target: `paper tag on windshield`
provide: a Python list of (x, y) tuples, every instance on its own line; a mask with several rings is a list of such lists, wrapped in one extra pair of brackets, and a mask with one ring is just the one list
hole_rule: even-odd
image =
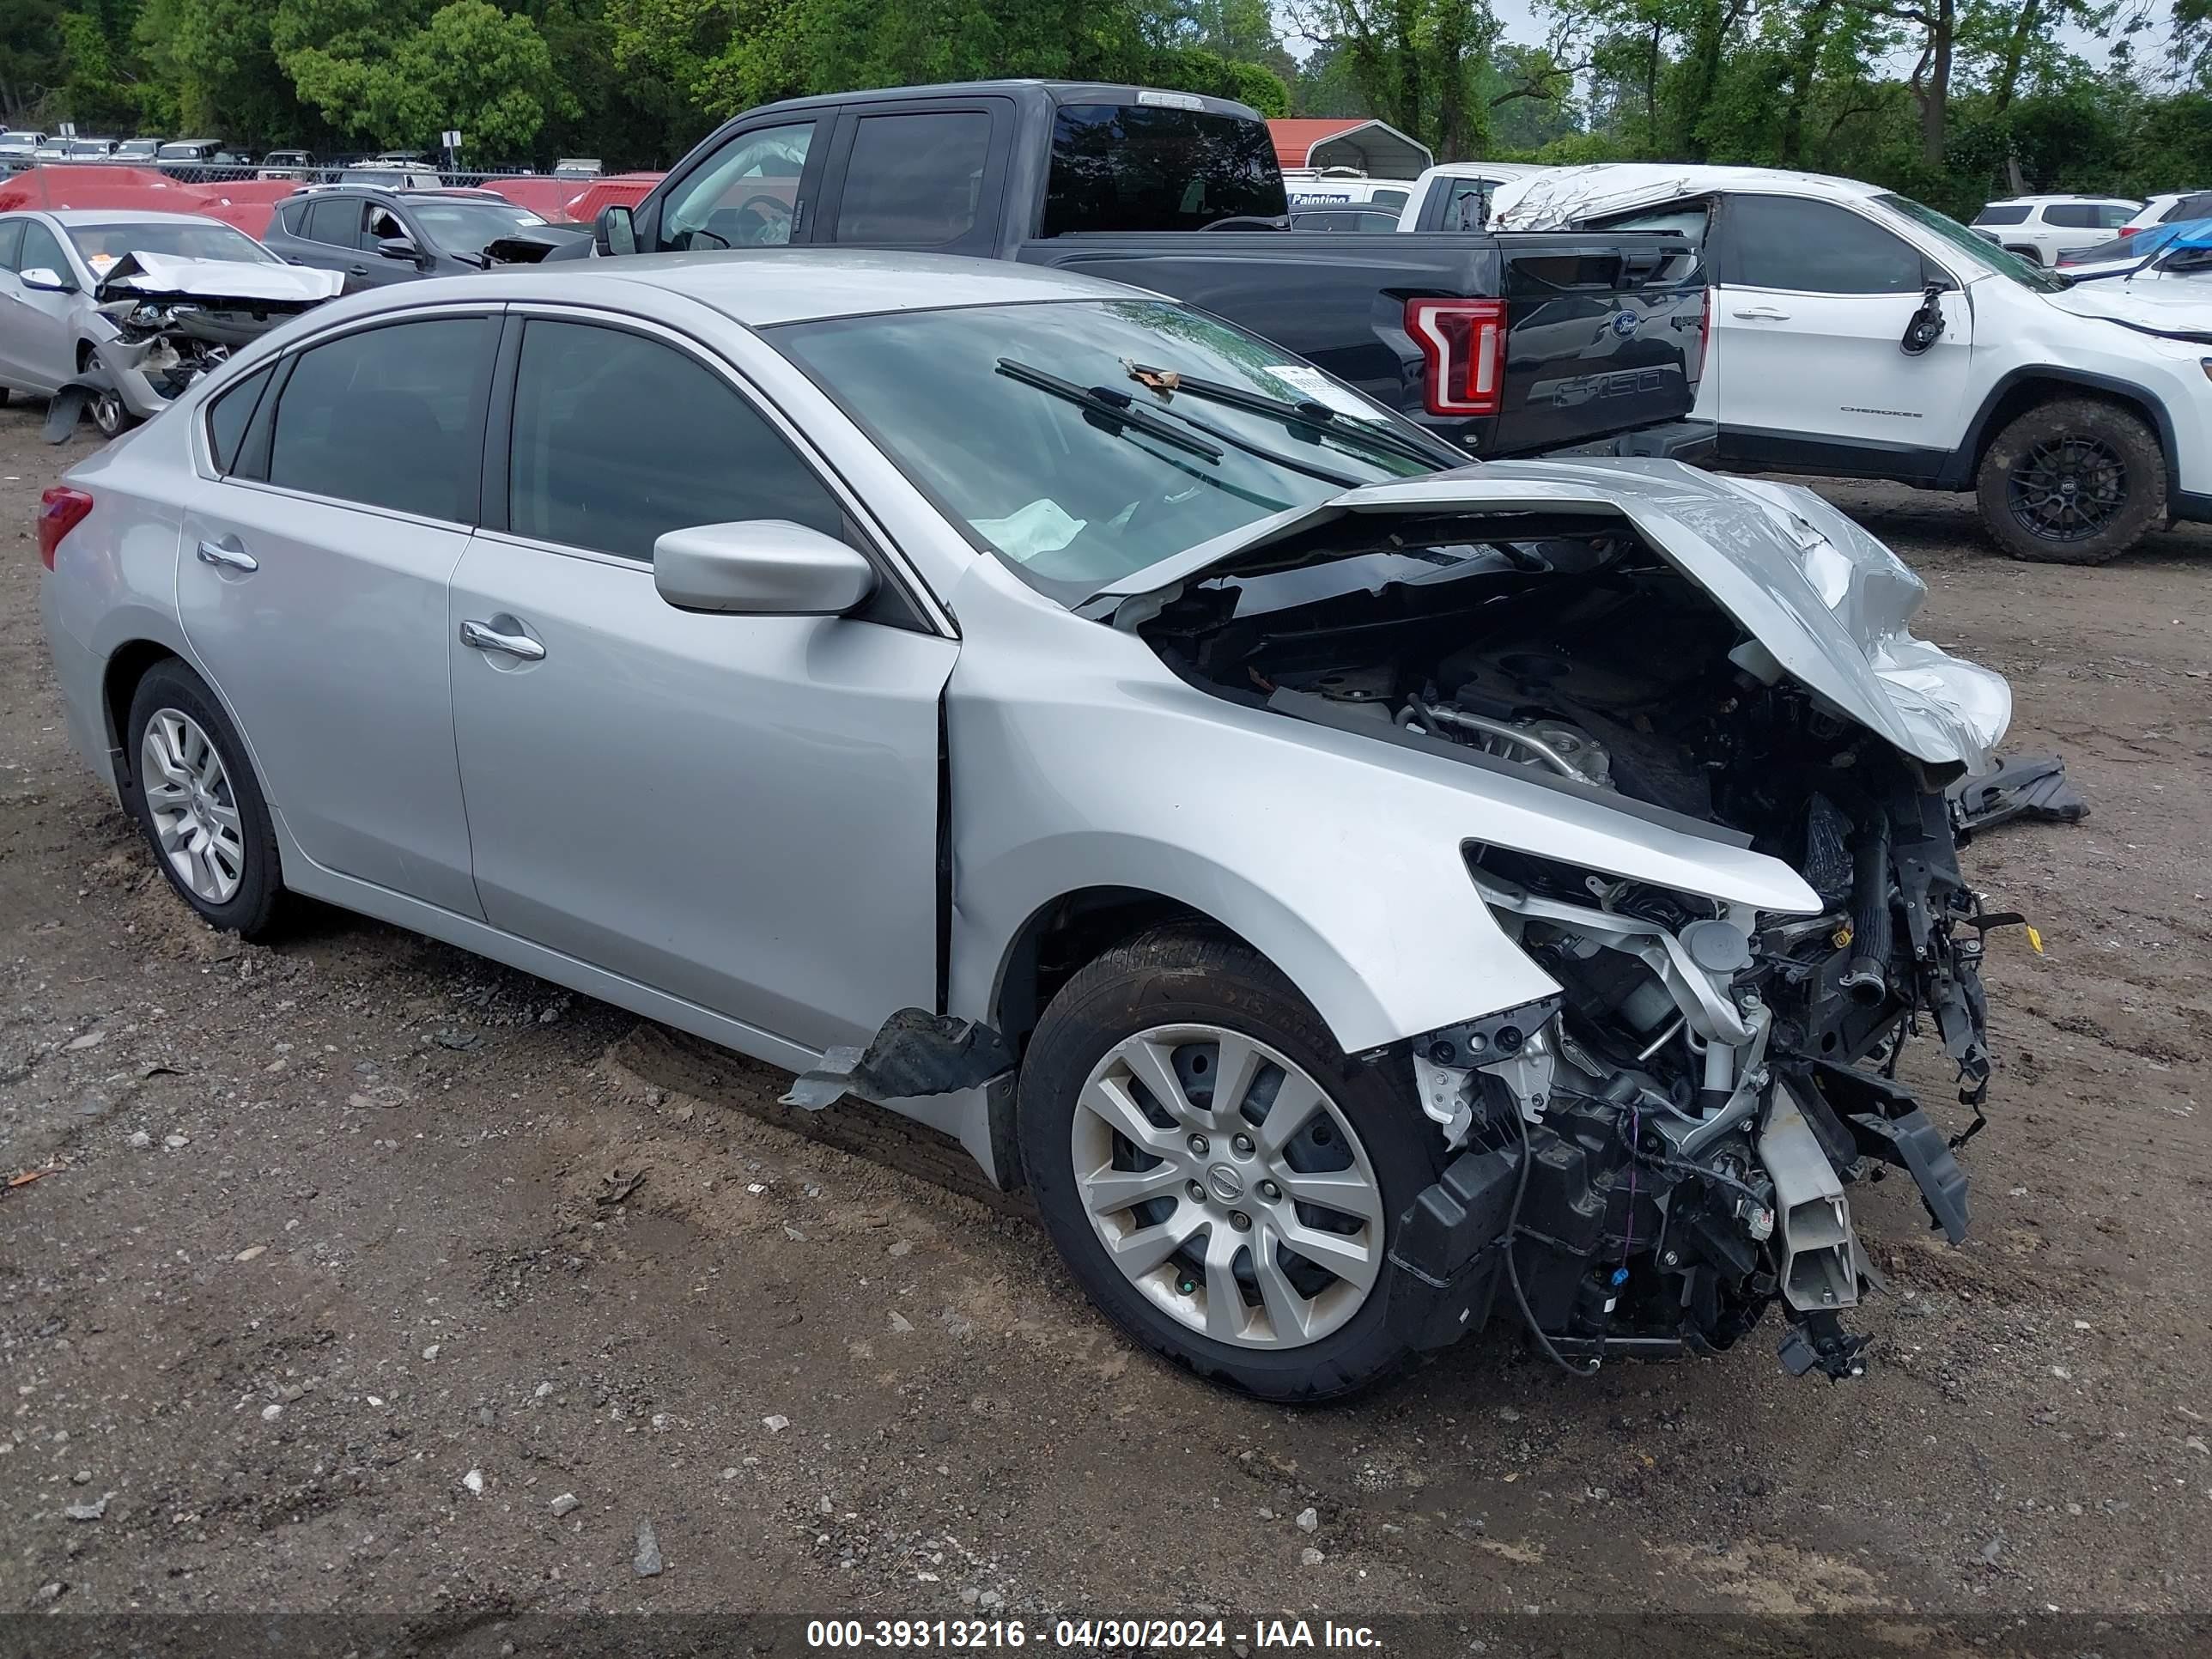
[(1349, 389), (1330, 380), (1325, 374), (1309, 366), (1269, 365), (1265, 372), (1294, 388), (1300, 395), (1339, 414), (1371, 422), (1384, 419), (1383, 412)]
[(103, 276), (118, 261), (118, 256), (101, 253), (89, 256), (86, 261), (96, 276)]

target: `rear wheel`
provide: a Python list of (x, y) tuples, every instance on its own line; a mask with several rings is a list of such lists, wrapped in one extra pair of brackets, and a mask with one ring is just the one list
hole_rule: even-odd
[(1347, 1060), (1313, 1010), (1274, 968), (1239, 941), (1193, 927), (1163, 928), (1109, 952), (1078, 974), (1047, 1008), (1023, 1062), (1018, 1124), (1024, 1165), (1048, 1231), (1089, 1297), (1137, 1340), (1202, 1376), (1272, 1401), (1320, 1401), (1366, 1387), (1400, 1368), (1412, 1350), (1388, 1329), (1389, 1231), (1421, 1188), (1435, 1180), (1441, 1146), (1405, 1081)]
[(2117, 404), (2095, 398), (2067, 398), (2035, 406), (2013, 419), (1991, 443), (1978, 468), (1977, 489), (1984, 525), (2008, 555), (2027, 562), (2099, 565), (2129, 550), (2165, 514), (2167, 482), (2164, 454), (2156, 435), (2142, 418)]
[(169, 659), (149, 669), (135, 690), (125, 735), (131, 765), (125, 800), (145, 834), (164, 874), (181, 897), (213, 926), (256, 939), (272, 930), (284, 897), (272, 818), (236, 732), (206, 685), (181, 663)]

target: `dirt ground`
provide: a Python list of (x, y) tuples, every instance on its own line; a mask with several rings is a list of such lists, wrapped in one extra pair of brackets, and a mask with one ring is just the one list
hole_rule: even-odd
[[(90, 439), (52, 451), (21, 405), (0, 412), (0, 1173), (54, 1170), (0, 1196), (0, 1611), (388, 1610), (425, 1641), (521, 1612), (746, 1609), (928, 1619), (995, 1613), (1442, 1614), (1464, 1650), (1486, 1620), (1536, 1610), (1850, 1613), (1866, 1632), (1996, 1615), (2203, 1613), (2212, 1603), (2212, 1304), (2204, 1258), (2212, 1126), (2194, 1067), (2212, 1057), (2211, 535), (2179, 531), (2097, 572), (2010, 564), (1979, 538), (1966, 501), (1860, 485), (1835, 490), (1929, 581), (1923, 632), (2012, 678), (2018, 748), (2060, 750), (2095, 815), (2083, 826), (2002, 829), (1966, 854), (1978, 884), (2039, 921), (2048, 955), (1998, 934), (1988, 967), (1998, 1061), (1989, 1129), (1970, 1146), (1974, 1236), (1948, 1250), (1902, 1180), (1853, 1193), (1890, 1293), (1863, 1311), (1879, 1346), (1870, 1375), (1840, 1388), (1782, 1374), (1771, 1326), (1725, 1358), (1564, 1377), (1528, 1352), (1507, 1321), (1352, 1407), (1293, 1413), (1230, 1399), (1133, 1353), (1078, 1296), (1018, 1202), (989, 1201), (956, 1160), (848, 1107), (793, 1125), (775, 1073), (691, 1048), (625, 1014), (376, 923), (327, 914), (275, 950), (206, 931), (158, 880), (135, 834), (68, 750), (35, 611), (37, 493)], [(1916, 1079), (1944, 1121), (1963, 1118), (1926, 1064)], [(640, 1523), (649, 1522), (664, 1570), (638, 1571)]]

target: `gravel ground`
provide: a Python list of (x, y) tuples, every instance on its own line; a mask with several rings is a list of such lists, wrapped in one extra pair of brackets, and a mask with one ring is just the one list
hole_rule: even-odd
[[(2212, 1127), (2195, 1096), (2212, 1035), (2208, 673), (2212, 536), (2180, 531), (2099, 572), (2015, 566), (1989, 550), (1963, 501), (1846, 484), (1834, 495), (1899, 547), (1932, 589), (1923, 631), (2013, 678), (2021, 747), (2060, 749), (2095, 814), (2086, 825), (2001, 830), (1967, 854), (1996, 905), (2032, 914), (2050, 953), (2032, 957), (2015, 929), (1992, 944), (1993, 1124), (1970, 1148), (1975, 1234), (1955, 1252), (1930, 1235), (1908, 1182), (1857, 1189), (1853, 1201), (1892, 1291), (1864, 1312), (1879, 1348), (1870, 1376), (1843, 1388), (1783, 1376), (1769, 1328), (1726, 1358), (1565, 1378), (1502, 1324), (1355, 1406), (1293, 1413), (1226, 1398), (1133, 1353), (1081, 1302), (1018, 1203), (990, 1195), (927, 1137), (850, 1106), (799, 1123), (772, 1103), (782, 1080), (607, 1007), (378, 924), (325, 913), (275, 950), (208, 932), (163, 886), (129, 826), (67, 749), (35, 614), (36, 493), (66, 463), (20, 405), (0, 414), (0, 678), (9, 718), (0, 730), (0, 1172), (53, 1170), (0, 1195), (0, 1610), (390, 1610), (431, 1638), (521, 1611), (755, 1609), (933, 1618), (996, 1612), (1448, 1613), (1478, 1620), (1522, 1610), (1872, 1613), (1865, 1630), (1981, 1614), (2168, 1614), (2207, 1609), (2212, 1493), (2204, 1230)], [(1917, 1078), (1947, 1121), (1961, 1115), (1926, 1066)]]

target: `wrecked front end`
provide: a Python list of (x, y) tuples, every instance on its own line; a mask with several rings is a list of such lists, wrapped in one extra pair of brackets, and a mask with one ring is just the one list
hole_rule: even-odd
[(94, 341), (91, 364), (73, 389), (78, 396), (60, 414), (64, 436), (75, 423), (78, 404), (110, 396), (136, 419), (150, 418), (200, 378), (271, 329), (342, 293), (343, 278), (338, 274), (285, 265), (199, 259), (134, 252), (116, 260), (101, 272), (93, 301), (109, 337)]
[[(1553, 993), (1423, 1034), (1370, 1058), (1412, 1069), (1422, 1107), (1455, 1157), (1397, 1228), (1392, 1316), (1413, 1344), (1437, 1346), (1481, 1325), (1502, 1296), (1560, 1364), (1592, 1370), (1606, 1358), (1726, 1349), (1780, 1304), (1788, 1369), (1840, 1378), (1862, 1370), (1864, 1342), (1845, 1322), (1876, 1279), (1853, 1222), (1850, 1188), (1889, 1164), (1906, 1170), (1952, 1243), (1966, 1231), (1966, 1183), (1954, 1152), (1978, 1127), (1990, 1071), (1980, 967), (1990, 915), (1960, 870), (1946, 785), (1983, 766), (2010, 715), (2002, 681), (1909, 635), (1920, 585), (1886, 550), (1805, 492), (1731, 483), (1658, 463), (1621, 470), (1529, 464), (1359, 492), (1163, 587), (1109, 600), (1177, 673), (1224, 697), (1468, 764), (1522, 804), (1532, 787), (1613, 806), (1621, 869), (1650, 826), (1782, 860), (1813, 896), (1804, 909), (1781, 913), (1620, 875), (1583, 842), (1572, 863), (1546, 845), (1486, 839), (1478, 813), (1463, 847), (1468, 879)], [(1904, 1045), (1925, 1034), (1948, 1054), (1972, 1127), (1948, 1139), (1893, 1075)]]

